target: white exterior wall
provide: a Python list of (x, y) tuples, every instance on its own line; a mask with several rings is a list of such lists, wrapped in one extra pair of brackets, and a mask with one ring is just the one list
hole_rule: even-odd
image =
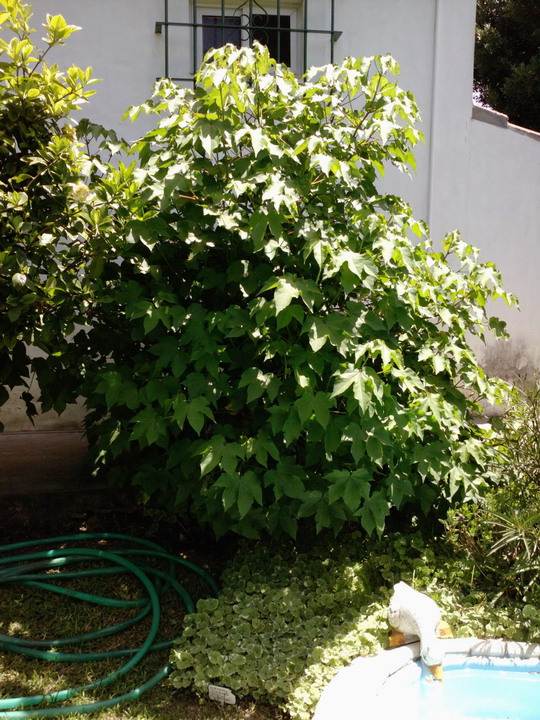
[[(461, 89), (460, 102), (465, 103), (465, 116), (470, 107), (473, 44), (474, 0), (336, 0), (335, 28), (343, 33), (334, 46), (334, 59), (338, 61), (349, 55), (392, 54), (401, 65), (400, 84), (413, 92), (421, 109), (426, 145), (419, 146), (416, 151), (418, 170), (414, 182), (399, 173), (390, 172), (389, 189), (411, 201), (418, 216), (428, 219), (430, 198), (431, 135), (435, 136), (437, 129), (433, 124), (444, 110), (444, 104), (454, 106), (457, 88)], [(35, 27), (43, 22), (46, 14), (62, 13), (68, 22), (81, 26), (82, 30), (71, 36), (64, 47), (53, 51), (52, 58), (62, 66), (73, 63), (83, 67), (93, 66), (94, 76), (102, 81), (94, 87), (96, 94), (82, 112), (96, 122), (119, 130), (126, 139), (133, 139), (150, 127), (150, 119), (143, 117), (133, 126), (127, 121), (122, 123), (121, 118), (127, 107), (144, 101), (150, 94), (155, 80), (165, 72), (165, 32), (155, 34), (155, 22), (164, 19), (164, 0), (33, 0)], [(193, 66), (191, 32), (190, 28), (170, 27), (169, 32), (169, 75), (179, 77), (190, 75)], [(309, 0), (309, 29), (330, 29), (330, 0)], [(308, 64), (320, 65), (330, 61), (330, 42), (327, 35), (312, 35), (308, 44)], [(189, 22), (191, 17), (189, 0), (169, 0), (169, 21)], [(285, 9), (297, 13), (297, 21), (302, 24), (301, 0), (281, 0)], [(198, 7), (219, 13), (217, 0), (198, 0)], [(453, 22), (457, 31), (448, 37), (443, 29)], [(452, 69), (458, 62), (467, 72), (452, 73)], [(297, 66), (301, 67), (301, 50), (299, 46), (296, 59)], [(440, 105), (434, 108), (434, 96)]]
[[(530, 356), (540, 363), (540, 324), (537, 318), (540, 289), (535, 276), (540, 263), (540, 136), (492, 123), (494, 114), (477, 110), (473, 120), (471, 109), (474, 48), (475, 0), (336, 0), (335, 29), (343, 33), (333, 47), (336, 62), (348, 55), (392, 54), (401, 65), (400, 85), (414, 93), (422, 114), (422, 129), (427, 143), (416, 148), (418, 170), (413, 179), (390, 170), (381, 185), (384, 189), (403, 196), (411, 204), (416, 216), (429, 222), (436, 240), (449, 230), (460, 229), (465, 239), (481, 248), (481, 261), (494, 261), (502, 271), (506, 287), (520, 296), (522, 312), (508, 311), (500, 301), (493, 311), (507, 320), (517, 348), (525, 341)], [(94, 67), (94, 76), (104, 80), (95, 86), (96, 94), (81, 113), (131, 139), (146, 131), (151, 121), (144, 117), (134, 125), (119, 122), (128, 106), (141, 103), (150, 95), (155, 79), (165, 73), (165, 33), (155, 34), (155, 22), (164, 19), (164, 0), (33, 0), (33, 26), (38, 28), (47, 13), (62, 13), (68, 22), (83, 27), (51, 55), (60, 66), (76, 65)], [(189, 75), (192, 69), (192, 48), (189, 28), (169, 28), (170, 76)], [(309, 0), (308, 26), (313, 29), (330, 29), (329, 0)], [(329, 36), (317, 35), (309, 43), (308, 64), (323, 64), (329, 61)], [(189, 0), (169, 0), (170, 21), (189, 22)], [(199, 6), (217, 14), (218, 0), (198, 0)], [(282, 0), (282, 7), (292, 12), (301, 7), (301, 0)], [(21, 411), (13, 412), (15, 426)]]
[[(401, 65), (400, 85), (414, 93), (422, 113), (422, 129), (427, 144), (416, 147), (417, 173), (414, 180), (391, 170), (383, 187), (404, 197), (413, 205), (416, 214), (432, 223), (437, 234), (454, 226), (448, 201), (455, 204), (463, 193), (463, 183), (449, 179), (463, 176), (460, 169), (466, 163), (468, 123), (470, 116), (473, 57), (475, 0), (336, 0), (335, 29), (343, 33), (334, 45), (334, 59), (338, 61), (349, 55), (392, 54)], [(62, 65), (73, 63), (84, 67), (92, 65), (95, 77), (103, 79), (95, 88), (96, 95), (82, 112), (105, 126), (118, 128), (128, 140), (143, 132), (151, 121), (144, 117), (134, 126), (119, 121), (128, 106), (142, 102), (150, 93), (155, 79), (163, 75), (165, 67), (165, 32), (155, 34), (155, 22), (164, 19), (164, 0), (34, 0), (34, 24), (42, 23), (46, 12), (63, 14), (66, 20), (83, 28), (68, 40), (66, 47), (58, 49), (52, 57)], [(191, 29), (172, 26), (169, 30), (169, 74), (178, 77), (189, 75), (192, 69)], [(308, 28), (327, 31), (330, 27), (330, 0), (309, 0)], [(308, 64), (324, 64), (330, 60), (328, 35), (312, 35), (308, 44)], [(190, 22), (190, 0), (169, 0), (169, 21)], [(284, 11), (297, 12), (297, 22), (302, 25), (301, 0), (281, 0)], [(218, 13), (218, 0), (197, 0), (198, 7)], [(301, 66), (300, 47), (295, 62)]]
[[(68, 23), (82, 27), (68, 39), (63, 47), (56, 48), (47, 57), (48, 62), (57, 62), (61, 68), (73, 64), (84, 68), (92, 66), (93, 76), (102, 80), (92, 88), (97, 93), (84, 108), (81, 114), (106, 127), (121, 130), (130, 139), (135, 138), (139, 131), (132, 128), (130, 123), (121, 123), (122, 116), (130, 105), (142, 103), (150, 95), (155, 79), (163, 74), (163, 37), (154, 33), (155, 22), (163, 16), (163, 0), (30, 0), (34, 14), (30, 25), (39, 29), (47, 14), (62, 14)], [(35, 43), (39, 44), (37, 31)]]
[(489, 364), (512, 375), (514, 371), (525, 369), (528, 364), (540, 368), (540, 284), (538, 277), (540, 266), (540, 133), (528, 131), (506, 123), (506, 117), (478, 108), (474, 114), (484, 120), (472, 119), (470, 129), (470, 156), (468, 176), (468, 191), (469, 201), (463, 221), (465, 236), (481, 249), (481, 259), (495, 263), (502, 272), (505, 289), (515, 293), (520, 301), (521, 311), (510, 309), (500, 303), (495, 308), (498, 315), (507, 321), (511, 336), (510, 347), (500, 347), (489, 353)]

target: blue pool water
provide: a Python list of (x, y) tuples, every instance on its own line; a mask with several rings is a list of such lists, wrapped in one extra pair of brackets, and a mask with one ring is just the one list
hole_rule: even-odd
[(472, 661), (468, 660), (445, 667), (443, 683), (432, 681), (417, 663), (398, 672), (387, 681), (380, 696), (381, 704), (380, 718), (391, 720), (540, 720), (540, 663), (528, 661), (483, 660)]

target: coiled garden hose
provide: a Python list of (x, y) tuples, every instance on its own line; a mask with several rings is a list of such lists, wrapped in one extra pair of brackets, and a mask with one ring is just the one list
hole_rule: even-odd
[[(0, 634), (0, 649), (36, 658), (62, 662), (92, 661), (120, 657), (129, 658), (122, 666), (100, 679), (81, 686), (49, 693), (23, 697), (0, 699), (0, 718), (19, 720), (35, 717), (51, 718), (70, 714), (97, 711), (126, 701), (135, 700), (170, 674), (172, 667), (167, 662), (156, 674), (143, 684), (126, 693), (100, 701), (34, 709), (24, 709), (45, 703), (61, 703), (82, 692), (109, 685), (133, 669), (150, 651), (171, 648), (173, 640), (156, 642), (160, 621), (160, 598), (166, 591), (174, 591), (181, 599), (188, 614), (194, 612), (194, 602), (175, 576), (178, 565), (187, 567), (204, 579), (214, 594), (218, 592), (218, 585), (207, 572), (185, 559), (171, 554), (155, 543), (144, 539), (113, 533), (84, 533), (0, 546), (0, 587), (16, 584), (38, 588), (96, 605), (118, 608), (138, 608), (138, 612), (131, 618), (98, 630), (73, 636), (50, 640), (33, 640)], [(129, 573), (143, 586), (146, 596), (140, 599), (125, 600), (86, 593), (59, 585), (62, 580)], [(58, 649), (70, 645), (78, 645), (124, 631), (150, 614), (151, 626), (141, 647), (101, 652), (64, 652)], [(110, 550), (81, 547), (59, 549), (54, 546), (76, 543), (82, 541), (110, 541), (126, 543), (126, 548)], [(87, 565), (89, 561), (99, 563), (100, 567), (53, 572), (61, 567), (83, 563)], [(147, 564), (156, 558), (167, 561), (168, 571), (161, 570)]]

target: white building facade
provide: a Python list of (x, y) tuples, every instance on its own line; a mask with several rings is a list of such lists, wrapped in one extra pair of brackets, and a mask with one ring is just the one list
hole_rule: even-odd
[[(35, 28), (43, 21), (46, 13), (62, 13), (68, 22), (82, 27), (53, 57), (59, 65), (93, 66), (94, 76), (102, 79), (84, 114), (131, 140), (149, 127), (120, 122), (126, 109), (147, 99), (157, 78), (167, 76), (187, 83), (207, 46), (229, 41), (244, 45), (253, 37), (267, 43), (272, 51), (299, 73), (307, 66), (340, 61), (343, 57), (391, 53), (401, 66), (400, 86), (413, 91), (421, 111), (425, 145), (417, 148), (417, 171), (413, 179), (390, 171), (384, 182), (384, 189), (403, 196), (412, 206), (416, 216), (429, 222), (435, 242), (450, 230), (459, 229), (465, 240), (481, 248), (480, 260), (494, 262), (503, 273), (505, 288), (519, 295), (521, 312), (496, 304), (493, 312), (508, 321), (514, 354), (505, 349), (491, 349), (486, 356), (494, 370), (510, 370), (524, 364), (540, 364), (540, 324), (537, 307), (540, 303), (540, 284), (535, 280), (540, 264), (540, 134), (510, 125), (505, 116), (472, 104), (475, 13), (476, 0), (223, 0), (105, 0), (33, 0)], [(503, 367), (510, 357), (511, 368)]]

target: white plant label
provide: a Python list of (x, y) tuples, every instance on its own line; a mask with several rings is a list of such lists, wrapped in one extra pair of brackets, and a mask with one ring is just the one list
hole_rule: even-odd
[(231, 690), (225, 687), (214, 685), (209, 685), (208, 690), (210, 700), (214, 700), (223, 704), (236, 704), (236, 697)]

